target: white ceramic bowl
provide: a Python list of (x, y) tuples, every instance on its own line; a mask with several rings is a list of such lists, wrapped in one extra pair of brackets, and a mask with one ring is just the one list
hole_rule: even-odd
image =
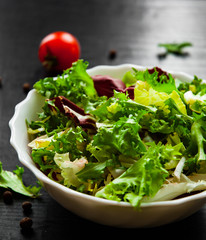
[[(128, 203), (111, 201), (87, 195), (70, 189), (51, 180), (36, 167), (30, 156), (31, 151), (28, 146), (28, 138), (25, 118), (29, 121), (37, 119), (36, 113), (42, 111), (41, 107), (43, 106), (44, 98), (38, 94), (35, 90), (30, 90), (25, 100), (16, 105), (14, 115), (10, 121), (9, 124), (11, 131), (11, 137), (10, 141), (12, 146), (16, 149), (20, 162), (25, 166), (30, 169), (41, 182), (48, 193), (60, 204), (70, 211), (82, 217), (102, 224), (120, 227), (151, 227), (158, 226), (182, 219), (192, 214), (201, 208), (206, 201), (206, 192), (202, 192), (197, 194), (176, 200), (147, 203), (142, 203), (140, 211), (136, 210)], [(128, 64), (124, 64), (117, 66), (98, 66), (88, 70), (89, 75), (103, 74), (101, 75), (109, 75), (113, 77), (121, 79), (125, 72), (134, 67), (138, 69), (145, 69), (144, 67)], [(190, 81), (194, 78), (182, 72), (179, 73), (171, 72), (174, 77), (184, 81)]]

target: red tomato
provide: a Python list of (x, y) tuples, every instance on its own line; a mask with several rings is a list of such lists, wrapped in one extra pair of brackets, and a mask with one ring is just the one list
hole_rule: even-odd
[(80, 45), (77, 39), (71, 34), (66, 32), (60, 31), (49, 34), (41, 41), (39, 48), (38, 54), (39, 58), (43, 65), (47, 70), (58, 71), (62, 71), (72, 66), (72, 63), (78, 60), (80, 56)]

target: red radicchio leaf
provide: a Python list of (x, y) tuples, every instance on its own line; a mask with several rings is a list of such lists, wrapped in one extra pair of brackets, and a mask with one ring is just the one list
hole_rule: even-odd
[(123, 92), (126, 87), (124, 83), (121, 80), (113, 78), (109, 76), (105, 75), (94, 75), (96, 76), (92, 76), (93, 82), (94, 82), (94, 86), (99, 96), (103, 96), (112, 97), (114, 94), (114, 90), (115, 90), (119, 92)]
[(53, 98), (55, 106), (59, 109), (61, 113), (62, 113), (70, 119), (73, 119), (76, 124), (80, 123), (79, 122), (79, 120), (75, 114), (70, 111), (70, 109), (65, 107), (62, 100), (62, 96), (57, 97)]
[[(50, 99), (54, 101), (54, 105), (58, 108), (61, 113), (62, 113), (70, 119), (73, 119), (76, 126), (80, 126), (86, 131), (88, 130), (86, 129), (91, 129), (96, 130), (96, 123), (92, 118), (91, 120), (90, 114), (86, 114), (83, 109), (79, 107), (68, 99), (63, 96), (60, 96)], [(50, 107), (53, 111), (53, 106), (50, 105)], [(77, 116), (78, 114), (85, 117), (81, 117)], [(71, 111), (72, 109), (73, 111), (73, 112)], [(87, 116), (89, 117), (86, 117)]]
[(63, 96), (59, 96), (59, 99), (60, 97), (62, 103), (67, 106), (71, 109), (77, 113), (78, 113), (83, 116), (89, 115), (90, 114), (86, 114), (84, 110), (84, 109), (81, 108), (71, 101), (65, 97)]
[(160, 76), (163, 74), (167, 76), (167, 79), (169, 79), (168, 73), (167, 72), (162, 70), (162, 69), (158, 67), (155, 67), (151, 69), (148, 69), (148, 71), (151, 75), (152, 74), (155, 72), (155, 69), (158, 73), (158, 79), (157, 80), (159, 81)]
[(125, 93), (127, 92), (130, 99), (134, 100), (134, 90), (135, 86), (134, 85), (129, 87), (128, 87), (123, 90), (122, 92)]

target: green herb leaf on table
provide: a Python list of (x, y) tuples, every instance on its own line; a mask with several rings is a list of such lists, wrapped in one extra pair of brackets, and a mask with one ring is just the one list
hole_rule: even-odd
[(160, 47), (164, 47), (167, 53), (171, 53), (179, 55), (183, 55), (186, 53), (182, 51), (184, 50), (183, 49), (186, 47), (191, 47), (192, 45), (192, 43), (188, 42), (184, 42), (180, 43), (161, 43), (157, 45)]
[(17, 169), (12, 172), (4, 170), (3, 171), (2, 164), (0, 161), (0, 187), (7, 188), (9, 188), (16, 192), (20, 194), (34, 198), (39, 196), (39, 192), (41, 188), (41, 186), (37, 187), (38, 186), (28, 186), (26, 187), (23, 182), (22, 177), (24, 170), (22, 167), (17, 166)]

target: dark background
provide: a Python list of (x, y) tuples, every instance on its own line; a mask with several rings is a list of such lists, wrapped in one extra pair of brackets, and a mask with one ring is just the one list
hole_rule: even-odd
[[(12, 171), (19, 162), (15, 151), (9, 143), (10, 133), (8, 122), (13, 115), (15, 105), (24, 99), (26, 95), (23, 91), (22, 86), (26, 81), (32, 85), (46, 74), (38, 60), (37, 54), (40, 41), (48, 33), (61, 30), (70, 32), (78, 38), (82, 49), (81, 58), (89, 61), (91, 67), (102, 64), (114, 65), (125, 63), (132, 63), (149, 67), (158, 66), (165, 70), (182, 71), (206, 79), (206, 1), (196, 0), (185, 1), (181, 0), (72, 0), (37, 0), (33, 1), (25, 0), (0, 0), (0, 75), (2, 79), (2, 87), (0, 91), (0, 160), (3, 164), (3, 169)], [(43, 190), (41, 199), (32, 199), (16, 194), (12, 205), (6, 205), (1, 198), (4, 190), (0, 189), (0, 239), (71, 239), (83, 237), (96, 238), (118, 238), (171, 239), (206, 239), (206, 206), (190, 217), (179, 222), (152, 229), (119, 229), (100, 225), (83, 219), (66, 210), (57, 203)], [(184, 56), (169, 55), (160, 59), (159, 54), (165, 51), (158, 47), (158, 43), (171, 42), (188, 41), (194, 45), (184, 50), (189, 53)], [(33, 231), (24, 234), (19, 227), (19, 222), (25, 215), (22, 210), (21, 205), (24, 200), (30, 200), (34, 206), (30, 216), (33, 220)], [(31, 172), (26, 169), (23, 178), (26, 185), (34, 184), (36, 180)], [(108, 58), (111, 48), (117, 51), (116, 58), (112, 60)]]

